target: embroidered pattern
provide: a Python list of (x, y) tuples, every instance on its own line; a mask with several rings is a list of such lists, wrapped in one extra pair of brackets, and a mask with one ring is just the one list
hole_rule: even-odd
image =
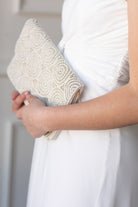
[[(70, 66), (65, 59), (60, 51), (53, 42), (49, 36), (39, 25), (37, 19), (31, 18), (26, 21), (24, 26), (18, 39), (15, 46), (15, 54), (10, 63), (8, 67), (7, 72), (8, 76), (13, 84), (17, 90), (21, 93), (26, 90), (28, 90), (35, 96), (43, 100), (47, 105), (52, 106), (65, 105), (73, 103), (76, 103), (79, 99), (84, 87), (84, 85)], [(48, 132), (45, 136), (46, 138), (51, 139), (56, 138), (59, 133), (59, 130), (54, 132)], [(26, 106), (28, 104), (26, 100), (25, 102)]]

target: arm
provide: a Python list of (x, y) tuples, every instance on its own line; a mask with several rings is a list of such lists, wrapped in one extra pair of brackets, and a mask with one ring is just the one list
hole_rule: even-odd
[[(105, 129), (121, 127), (138, 123), (138, 11), (138, 0), (128, 0), (128, 45), (129, 55), (130, 75), (130, 79), (129, 83), (107, 94), (88, 101), (71, 105), (66, 106), (50, 107), (45, 107), (43, 113), (45, 114), (43, 122), (43, 127), (46, 128), (45, 123), (47, 123), (47, 130), (53, 130), (62, 129), (60, 130), (69, 129)], [(48, 120), (44, 120), (48, 118)]]
[[(138, 94), (129, 83), (115, 90), (110, 92), (107, 94), (88, 101), (82, 102), (75, 104), (65, 106), (49, 107), (43, 107), (43, 118), (44, 116), (43, 125), (44, 129), (46, 129), (50, 131), (55, 130), (78, 129), (83, 130), (88, 129), (86, 130), (95, 129), (107, 129), (120, 127), (124, 126), (138, 123)], [(45, 125), (46, 122), (46, 127)]]

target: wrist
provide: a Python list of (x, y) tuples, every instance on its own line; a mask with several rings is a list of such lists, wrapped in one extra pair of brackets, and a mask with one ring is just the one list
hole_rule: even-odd
[(53, 131), (53, 124), (54, 122), (52, 118), (52, 112), (51, 108), (54, 108), (50, 106), (44, 106), (43, 108), (42, 106), (41, 114), (42, 120), (41, 118), (42, 123), (41, 121), (41, 126), (43, 130), (44, 132), (45, 130), (45, 133), (49, 131)]

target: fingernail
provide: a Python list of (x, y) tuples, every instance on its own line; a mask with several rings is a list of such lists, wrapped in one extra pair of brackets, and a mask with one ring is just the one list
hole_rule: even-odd
[(29, 91), (25, 91), (24, 94), (25, 95), (29, 94)]
[(28, 94), (27, 93), (26, 98), (28, 98), (32, 95), (30, 94)]

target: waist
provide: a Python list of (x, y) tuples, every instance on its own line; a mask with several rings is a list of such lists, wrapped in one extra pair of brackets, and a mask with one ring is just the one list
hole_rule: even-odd
[[(65, 58), (69, 63), (73, 69), (86, 85), (91, 85), (93, 81), (100, 85), (99, 86), (109, 90), (115, 87), (118, 87), (120, 83), (123, 84), (127, 83), (129, 76), (129, 71), (128, 58), (124, 61), (123, 59), (126, 55), (128, 50), (127, 49), (127, 43), (122, 43), (123, 46), (121, 48), (119, 45), (113, 46), (100, 46), (100, 44), (91, 46), (79, 38), (75, 40), (75, 38), (74, 38), (67, 43), (64, 48), (63, 54)], [(121, 83), (120, 81), (123, 76), (123, 82)]]

